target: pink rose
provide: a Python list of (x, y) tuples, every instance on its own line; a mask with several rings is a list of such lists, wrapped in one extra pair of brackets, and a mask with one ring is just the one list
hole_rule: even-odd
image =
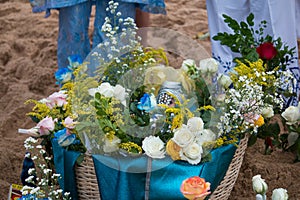
[(52, 94), (46, 99), (47, 101), (46, 100), (46, 105), (51, 109), (56, 106), (61, 107), (66, 104), (67, 104), (67, 99), (66, 101), (67, 96), (68, 95), (63, 92), (65, 91), (58, 91), (60, 92), (56, 92)]
[(71, 117), (67, 117), (67, 119), (66, 117), (63, 123), (64, 126), (69, 129), (74, 129), (76, 124), (76, 122), (74, 122), (74, 121)]
[(53, 119), (51, 118), (53, 117), (47, 117), (43, 119), (37, 124), (36, 128), (40, 129), (39, 130), (40, 135), (49, 135), (51, 130), (52, 131), (53, 131), (55, 127), (55, 124)]
[(205, 181), (204, 179), (197, 176), (195, 176), (185, 180), (182, 182), (180, 190), (181, 192), (184, 196), (185, 197), (190, 200), (204, 200), (207, 195), (210, 194), (210, 183), (206, 182)]
[(256, 52), (258, 53), (260, 58), (263, 59), (270, 60), (274, 58), (276, 56), (277, 52), (276, 48), (274, 46), (271, 42), (266, 42), (262, 44), (256, 48)]

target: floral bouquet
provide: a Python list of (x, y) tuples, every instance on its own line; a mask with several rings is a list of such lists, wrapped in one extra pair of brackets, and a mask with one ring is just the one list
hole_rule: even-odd
[[(117, 3), (110, 2), (108, 10), (114, 15), (113, 19), (106, 18), (102, 30), (107, 39), (93, 50), (83, 62), (76, 54), (69, 58), (70, 64), (69, 68), (59, 69), (55, 74), (58, 84), (62, 87), (59, 91), (40, 101), (28, 100), (35, 104), (33, 111), (27, 114), (38, 124), (31, 129), (20, 129), (19, 132), (28, 134), (41, 139), (41, 144), (50, 157), (53, 157), (53, 142), (57, 143), (64, 149), (83, 153), (87, 151), (93, 154), (105, 156), (111, 158), (137, 158), (145, 155), (150, 160), (170, 158), (168, 163), (176, 161), (195, 166), (211, 160), (210, 151), (231, 144), (237, 145), (240, 139), (249, 133), (255, 136), (264, 125), (267, 118), (273, 116), (273, 110), (281, 109), (283, 102), (277, 90), (286, 73), (278, 68), (266, 68), (263, 59), (238, 61), (234, 73), (217, 75), (218, 63), (212, 58), (203, 59), (197, 62), (191, 59), (184, 60), (181, 67), (177, 69), (169, 65), (166, 53), (163, 49), (146, 48), (142, 46), (136, 32), (136, 26), (132, 18), (122, 19), (120, 13), (116, 12)], [(78, 163), (83, 158), (79, 156)]]
[(269, 35), (265, 36), (264, 31), (267, 26), (267, 22), (265, 20), (260, 22), (258, 30), (254, 29), (254, 16), (251, 12), (245, 21), (238, 22), (227, 15), (223, 15), (225, 24), (226, 22), (233, 31), (233, 34), (227, 32), (219, 33), (212, 38), (215, 40), (220, 41), (222, 45), (226, 45), (234, 52), (240, 54), (240, 57), (236, 57), (234, 61), (238, 60), (245, 63), (249, 62), (254, 62), (261, 58), (267, 71), (271, 71), (278, 67), (281, 70), (286, 70), (287, 66), (295, 62), (297, 58), (294, 56), (296, 47), (291, 48), (282, 42), (281, 38), (274, 39), (273, 37)]
[[(233, 81), (238, 88), (242, 84), (250, 85), (253, 90), (256, 86), (255, 92), (261, 93), (260, 100), (269, 106), (264, 106), (257, 104), (257, 101), (252, 101), (260, 111), (261, 116), (264, 118), (264, 123), (250, 136), (249, 145), (254, 144), (258, 137), (265, 140), (266, 147), (265, 152), (270, 153), (276, 147), (287, 149), (287, 147), (296, 146), (297, 137), (294, 138), (289, 146), (287, 140), (287, 135), (290, 139), (292, 134), (286, 134), (281, 132), (280, 123), (287, 121), (289, 128), (289, 132), (294, 132), (295, 128), (292, 128), (298, 119), (296, 115), (290, 113), (298, 112), (296, 108), (298, 103), (297, 84), (296, 76), (292, 70), (291, 66), (297, 59), (294, 55), (295, 51), (295, 47), (291, 48), (283, 43), (280, 38), (275, 39), (269, 35), (265, 36), (264, 31), (267, 25), (266, 21), (260, 22), (258, 31), (254, 29), (254, 15), (250, 14), (245, 21), (238, 22), (230, 17), (225, 15), (224, 20), (233, 31), (233, 34), (225, 33), (219, 33), (212, 38), (219, 41), (223, 44), (227, 46), (234, 52), (240, 53), (240, 57), (234, 59), (236, 65), (230, 73)], [(295, 122), (289, 122), (292, 117)], [(296, 72), (299, 73), (298, 67)], [(280, 115), (284, 116), (283, 120)]]

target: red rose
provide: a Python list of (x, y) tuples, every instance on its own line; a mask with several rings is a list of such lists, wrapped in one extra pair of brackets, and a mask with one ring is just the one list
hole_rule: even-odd
[(260, 58), (263, 59), (270, 60), (274, 58), (276, 56), (277, 52), (276, 48), (275, 48), (271, 42), (266, 42), (262, 44), (256, 48), (256, 52), (258, 53)]

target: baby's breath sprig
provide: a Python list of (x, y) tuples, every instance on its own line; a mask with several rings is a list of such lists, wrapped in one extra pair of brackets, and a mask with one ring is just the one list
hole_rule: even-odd
[(64, 193), (62, 189), (60, 189), (58, 182), (59, 178), (61, 178), (60, 174), (55, 173), (52, 167), (49, 167), (49, 162), (50, 164), (53, 158), (48, 156), (43, 146), (39, 144), (39, 140), (32, 137), (28, 137), (24, 142), (24, 147), (29, 152), (25, 155), (32, 159), (36, 167), (28, 169), (29, 176), (26, 180), (26, 182), (35, 185), (35, 187), (25, 185), (22, 190), (23, 199), (27, 199), (46, 198), (56, 200), (70, 200), (70, 193)]

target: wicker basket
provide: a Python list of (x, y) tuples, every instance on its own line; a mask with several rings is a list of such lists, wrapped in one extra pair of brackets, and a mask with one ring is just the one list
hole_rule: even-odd
[[(92, 158), (90, 154), (86, 154), (84, 161), (80, 165), (76, 165), (75, 168), (76, 180), (78, 195), (79, 200), (101, 199), (100, 197), (96, 175)], [(244, 156), (245, 151), (247, 147), (248, 137), (241, 140), (227, 171), (223, 179), (219, 185), (210, 197), (210, 200), (227, 200), (229, 197), (238, 176), (240, 168), (242, 164)]]
[(220, 184), (218, 186), (210, 197), (210, 200), (227, 200), (229, 197), (237, 178), (243, 161), (244, 156), (248, 141), (248, 137), (246, 136), (245, 138), (241, 140), (239, 145), (230, 164), (224, 177)]

